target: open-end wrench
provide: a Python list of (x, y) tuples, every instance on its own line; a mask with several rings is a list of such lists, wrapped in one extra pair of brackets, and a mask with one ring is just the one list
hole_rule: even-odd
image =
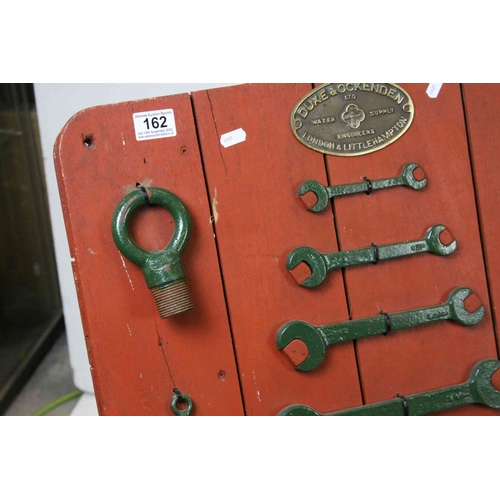
[(404, 167), (401, 175), (393, 178), (370, 181), (367, 177), (363, 182), (334, 186), (324, 186), (318, 182), (313, 180), (309, 180), (303, 183), (299, 188), (298, 195), (310, 211), (319, 212), (325, 209), (328, 205), (329, 198), (365, 192), (369, 194), (371, 191), (398, 186), (406, 186), (416, 190), (420, 190), (426, 185), (427, 181), (424, 170), (416, 163), (409, 163)]
[(492, 376), (500, 367), (500, 361), (488, 359), (479, 362), (473, 367), (469, 379), (466, 383), (404, 397), (399, 395), (394, 399), (382, 402), (339, 411), (327, 414), (321, 414), (309, 406), (301, 405), (292, 405), (285, 408), (277, 415), (281, 416), (401, 416), (405, 415), (417, 416), (434, 413), (469, 404), (478, 403), (493, 408), (500, 408), (500, 391), (493, 385)]
[(318, 367), (324, 359), (326, 349), (329, 345), (379, 334), (387, 334), (392, 331), (423, 325), (442, 320), (453, 320), (464, 326), (477, 325), (483, 318), (486, 311), (472, 289), (461, 287), (453, 290), (445, 303), (435, 306), (390, 314), (383, 312), (378, 316), (320, 326), (315, 326), (303, 321), (296, 320), (288, 322), (279, 329), (276, 339), (278, 349), (283, 350), (296, 370), (303, 371), (309, 371)]
[[(328, 253), (321, 253), (311, 247), (298, 247), (289, 254), (286, 264), (287, 268), (296, 281), (302, 286), (311, 288), (317, 286), (323, 282), (328, 272), (332, 270), (349, 266), (371, 263), (376, 263), (381, 260), (385, 260), (427, 252), (443, 256), (451, 254), (457, 248), (457, 243), (445, 226), (441, 225), (435, 225), (428, 229), (425, 238), (419, 240), (380, 246), (373, 244), (368, 248)], [(301, 267), (296, 269), (302, 263), (306, 263), (309, 269)]]

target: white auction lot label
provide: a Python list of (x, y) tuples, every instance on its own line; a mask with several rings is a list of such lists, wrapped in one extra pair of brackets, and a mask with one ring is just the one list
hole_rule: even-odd
[(241, 128), (231, 131), (220, 136), (220, 141), (221, 145), (226, 148), (240, 143), (246, 141), (246, 132)]
[(137, 141), (149, 140), (168, 137), (172, 137), (177, 135), (173, 109), (164, 109), (162, 110), (157, 110), (134, 113), (133, 118), (136, 137)]

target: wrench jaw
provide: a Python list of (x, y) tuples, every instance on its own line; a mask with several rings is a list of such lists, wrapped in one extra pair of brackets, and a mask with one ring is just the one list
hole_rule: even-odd
[[(301, 197), (308, 210), (315, 212), (320, 212), (325, 209), (328, 205), (329, 197), (328, 193), (326, 189), (323, 185), (318, 182), (313, 180), (310, 180), (303, 183), (300, 187), (298, 192), (298, 196)], [(317, 201), (314, 205), (309, 196), (306, 195), (311, 192), (316, 195)]]
[[(318, 286), (325, 280), (327, 273), (327, 266), (323, 255), (314, 249), (309, 247), (298, 247), (289, 254), (286, 264), (287, 269), (298, 283), (300, 285), (304, 287), (311, 288)], [(293, 272), (301, 263), (305, 263), (309, 268), (311, 273), (310, 276), (303, 280), (303, 276), (298, 277), (298, 273)]]
[(457, 247), (457, 242), (444, 225), (434, 225), (428, 230), (425, 238), (429, 252), (442, 256), (448, 255), (454, 252)]
[[(415, 190), (419, 190), (426, 186), (427, 180), (425, 176), (425, 172), (423, 170), (418, 164), (414, 163), (408, 163), (403, 169), (401, 177), (404, 185), (409, 187)], [(416, 175), (420, 178), (418, 179), (414, 176)]]
[[(310, 371), (318, 367), (324, 359), (327, 343), (326, 339), (323, 336), (314, 326), (302, 321), (290, 321), (281, 327), (277, 334), (276, 342), (278, 349), (283, 351), (294, 365), (294, 368), (299, 371)], [(294, 354), (293, 354), (286, 349), (293, 349), (294, 344), (304, 349), (304, 354), (298, 361)]]
[(278, 413), (278, 416), (322, 416), (312, 408), (308, 406), (302, 405), (292, 405), (285, 408)]
[(476, 401), (492, 408), (500, 408), (500, 391), (496, 389), (492, 382), (492, 377), (495, 372), (500, 369), (500, 361), (489, 359), (478, 362), (474, 367), (469, 378), (469, 389)]
[[(480, 304), (479, 300), (472, 290), (463, 286), (452, 291), (449, 296), (447, 303), (450, 309), (450, 319), (454, 320), (462, 326), (472, 326), (477, 324), (484, 318), (485, 312), (484, 306)], [(467, 302), (474, 307), (474, 311), (469, 311), (471, 306), (467, 307), (466, 300), (469, 299)]]

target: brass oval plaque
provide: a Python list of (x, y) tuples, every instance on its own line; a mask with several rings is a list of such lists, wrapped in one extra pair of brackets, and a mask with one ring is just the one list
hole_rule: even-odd
[(356, 156), (370, 153), (385, 147), (401, 137), (408, 129), (413, 119), (414, 113), (413, 101), (407, 92), (397, 85), (385, 83), (329, 83), (316, 88), (307, 94), (294, 108), (291, 117), (291, 125), (293, 133), (301, 143), (314, 150), (325, 154), (341, 156)]

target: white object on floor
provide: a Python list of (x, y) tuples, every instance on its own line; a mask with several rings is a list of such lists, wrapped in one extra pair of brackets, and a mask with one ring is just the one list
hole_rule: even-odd
[(94, 394), (84, 393), (80, 397), (70, 416), (98, 416), (98, 412), (95, 398)]

